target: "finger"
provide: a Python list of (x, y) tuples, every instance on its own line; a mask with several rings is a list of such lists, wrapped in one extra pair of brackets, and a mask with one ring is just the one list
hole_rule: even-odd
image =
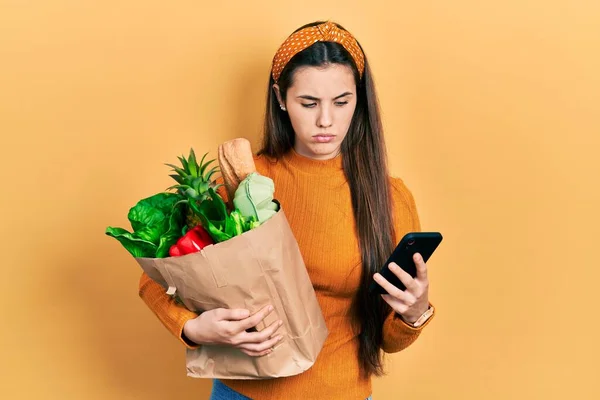
[(415, 262), (417, 273), (417, 279), (422, 281), (426, 281), (428, 277), (428, 273), (426, 264), (423, 259), (422, 257), (419, 253), (415, 253), (413, 257), (414, 262)]
[(256, 352), (244, 350), (240, 350), (244, 353), (252, 357), (261, 357), (269, 354), (272, 353), (273, 349), (269, 349), (262, 352)]
[(395, 298), (390, 295), (384, 295), (386, 294), (382, 295), (381, 295), (384, 301), (395, 311), (400, 314), (401, 314), (407, 311), (410, 307), (411, 306), (402, 301)]
[(241, 332), (252, 328), (256, 326), (270, 314), (274, 310), (273, 306), (269, 305), (264, 307), (253, 315), (245, 319), (241, 320), (237, 324), (237, 329), (236, 327), (237, 332)]
[(240, 337), (241, 342), (248, 343), (260, 343), (265, 341), (272, 337), (278, 329), (282, 326), (283, 322), (281, 321), (276, 321), (271, 323), (268, 327), (259, 332), (241, 332)]
[(233, 321), (237, 321), (242, 320), (248, 318), (250, 314), (249, 310), (245, 309), (229, 309), (221, 308), (216, 310), (216, 315), (219, 320)]
[(272, 348), (283, 339), (283, 335), (278, 335), (268, 340), (258, 343), (246, 343), (236, 346), (240, 349), (259, 353)]
[(377, 272), (374, 276), (374, 280), (384, 289), (385, 289), (387, 293), (395, 298), (406, 302), (410, 299), (409, 294), (395, 286), (395, 285), (391, 283), (380, 274)]
[(404, 307), (408, 308), (413, 306), (417, 302), (417, 298), (410, 293), (406, 291), (401, 291), (404, 297), (401, 298), (395, 297), (389, 294), (383, 294), (381, 295), (388, 304), (393, 305), (395, 304), (399, 307)]
[(409, 274), (397, 265), (397, 264), (393, 262), (389, 264), (389, 268), (400, 280), (409, 291), (413, 291), (417, 289), (418, 285), (414, 278)]

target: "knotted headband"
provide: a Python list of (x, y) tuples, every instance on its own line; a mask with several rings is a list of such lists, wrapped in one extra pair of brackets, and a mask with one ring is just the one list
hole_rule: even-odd
[(332, 22), (330, 21), (319, 25), (305, 28), (290, 35), (278, 50), (273, 60), (272, 74), (275, 82), (277, 82), (283, 70), (292, 57), (301, 51), (309, 47), (316, 42), (335, 42), (341, 44), (350, 54), (354, 60), (359, 72), (361, 79), (364, 71), (364, 55), (355, 38), (348, 32), (339, 28)]

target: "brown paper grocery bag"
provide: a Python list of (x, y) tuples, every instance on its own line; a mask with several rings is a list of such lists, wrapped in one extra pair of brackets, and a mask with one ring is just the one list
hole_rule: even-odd
[(262, 225), (241, 235), (215, 245), (209, 245), (200, 252), (177, 257), (159, 258), (135, 258), (143, 269), (152, 279), (163, 285), (169, 294), (178, 296), (188, 309), (197, 312), (218, 308), (247, 308), (253, 314), (268, 304), (274, 305), (274, 310), (257, 329), (260, 330), (278, 318), (284, 322), (277, 332), (284, 337), (269, 355), (258, 357), (252, 357), (233, 347), (204, 345), (197, 349), (187, 349), (186, 357), (187, 375), (191, 377), (233, 379), (259, 379), (297, 375), (310, 368), (314, 363), (328, 334), (324, 319), (297, 243), (282, 209)]

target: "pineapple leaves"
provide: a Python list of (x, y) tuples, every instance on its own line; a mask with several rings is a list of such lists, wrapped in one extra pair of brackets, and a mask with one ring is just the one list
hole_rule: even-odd
[(198, 164), (195, 151), (191, 147), (188, 159), (184, 156), (177, 156), (181, 166), (177, 166), (172, 164), (164, 164), (170, 167), (176, 173), (169, 176), (176, 181), (177, 185), (170, 186), (167, 190), (177, 190), (178, 193), (192, 199), (201, 201), (210, 197), (208, 193), (208, 188), (217, 186), (211, 179), (215, 173), (219, 171), (219, 167), (208, 168), (212, 163), (216, 161), (215, 159), (205, 162), (208, 153), (205, 153)]
[[(214, 162), (215, 162), (215, 159), (213, 159), (201, 165), (199, 173), (200, 176), (204, 176), (204, 173), (207, 167)], [(216, 168), (218, 169), (218, 167), (213, 167)], [(204, 156), (203, 159), (204, 161)], [(204, 178), (207, 179), (209, 178)]]
[(168, 175), (172, 178), (178, 183), (180, 184), (184, 184), (184, 180), (183, 179), (180, 175), (172, 174), (173, 175)]
[(183, 169), (187, 170), (188, 168), (188, 163), (184, 156), (178, 156), (178, 158), (180, 161), (183, 167)]
[(187, 188), (184, 192), (184, 195), (189, 198), (194, 199), (198, 198), (198, 191), (190, 187), (191, 188)]
[(203, 164), (204, 166), (204, 161), (206, 157), (208, 154), (208, 152), (204, 154), (200, 162), (200, 167), (201, 165), (200, 169), (202, 169)]
[(189, 171), (192, 176), (197, 176), (198, 172), (198, 165), (197, 163), (195, 154), (193, 149), (190, 149), (190, 154), (188, 158), (187, 165), (188, 168), (185, 168)]
[(204, 176), (205, 181), (210, 181), (210, 180), (214, 173), (218, 172), (219, 170), (219, 168), (215, 166), (207, 172), (206, 176)]
[(188, 175), (185, 170), (182, 169), (172, 164), (164, 164), (170, 167), (180, 176), (185, 179), (186, 175), (187, 177)]

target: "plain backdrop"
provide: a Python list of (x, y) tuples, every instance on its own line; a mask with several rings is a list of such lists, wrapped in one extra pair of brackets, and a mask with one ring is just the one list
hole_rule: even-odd
[(138, 297), (139, 267), (117, 241), (104, 235), (106, 225), (128, 227), (126, 213), (134, 203), (171, 185), (168, 166), (191, 149), (216, 156), (217, 144), (235, 137), (247, 137), (258, 150), (270, 64), (276, 49), (295, 28), (312, 21), (332, 18), (350, 30), (364, 47), (373, 69), (383, 114), (391, 171), (406, 182), (416, 199), (424, 230), (440, 230), (446, 238), (430, 262), (431, 298), (439, 312), (414, 346), (388, 357), (389, 375), (374, 380), (374, 399), (598, 399), (598, 266), (600, 105), (600, 3), (596, 1), (352, 1), (253, 2), (161, 1), (0, 1), (0, 62), (1, 206), (0, 241), (2, 245), (0, 394), (7, 399), (125, 399), (208, 398), (211, 382), (185, 377), (184, 347), (166, 331)]

